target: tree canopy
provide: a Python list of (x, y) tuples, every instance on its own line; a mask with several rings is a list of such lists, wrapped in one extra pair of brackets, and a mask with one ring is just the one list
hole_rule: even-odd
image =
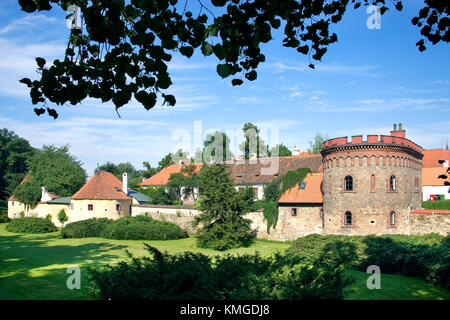
[(276, 145), (270, 149), (269, 156), (273, 157), (276, 156), (282, 157), (287, 156), (291, 156), (292, 154), (291, 150), (289, 150), (289, 148), (282, 143)]
[(234, 247), (245, 246), (250, 244), (252, 240), (250, 225), (250, 221), (242, 216), (251, 211), (251, 206), (253, 202), (253, 194), (251, 188), (244, 188), (237, 191), (231, 178), (230, 173), (224, 164), (218, 165), (204, 165), (200, 171), (198, 177), (199, 193), (198, 208), (202, 213), (194, 218), (194, 226), (203, 225), (198, 230), (198, 235), (197, 242), (200, 247), (209, 247), (218, 250), (226, 250)]
[(216, 163), (222, 163), (230, 159), (234, 156), (230, 149), (230, 139), (226, 134), (222, 132), (217, 131), (212, 134), (208, 134), (205, 139), (204, 143), (204, 147), (202, 155), (202, 162), (209, 163), (213, 162)]
[(86, 180), (86, 173), (77, 159), (69, 153), (69, 148), (67, 145), (59, 148), (54, 146), (43, 146), (43, 148), (36, 151), (32, 157), (28, 160), (29, 174), (29, 178), (17, 187), (14, 191), (14, 195), (20, 202), (33, 207), (40, 199), (42, 186), (46, 187), (48, 191), (62, 197), (70, 197), (83, 186)]
[(268, 155), (269, 151), (268, 146), (262, 138), (260, 138), (259, 133), (260, 131), (258, 127), (252, 123), (245, 123), (242, 130), (243, 130), (244, 134), (245, 141), (239, 146), (241, 150), (244, 154), (245, 159), (249, 159), (252, 154), (256, 155), (257, 158), (264, 157)]
[[(206, 57), (213, 55), (218, 59), (217, 72), (221, 78), (233, 77), (232, 86), (241, 85), (245, 80), (252, 81), (257, 79), (257, 67), (266, 60), (260, 46), (271, 41), (274, 30), (282, 28), (284, 35), (283, 46), (292, 48), (309, 58), (309, 67), (314, 69), (314, 61), (321, 61), (329, 45), (338, 41), (338, 35), (330, 32), (330, 26), (340, 21), (349, 7), (357, 8), (363, 5), (378, 4), (382, 15), (391, 7), (401, 11), (403, 7), (401, 0), (393, 0), (388, 4), (383, 0), (285, 0), (281, 1), (263, 0), (248, 1), (232, 0), (212, 0), (207, 4), (199, 0), (195, 1), (161, 0), (156, 1), (130, 0), (99, 1), (95, 0), (18, 0), (23, 11), (30, 13), (59, 7), (66, 12), (72, 3), (80, 9), (82, 21), (82, 28), (72, 28), (64, 57), (49, 63), (42, 57), (35, 58), (40, 80), (24, 78), (20, 81), (29, 87), (32, 103), (39, 106), (33, 109), (38, 116), (46, 112), (56, 119), (58, 114), (54, 107), (69, 103), (75, 105), (88, 98), (99, 99), (103, 102), (112, 101), (117, 109), (127, 104), (133, 97), (148, 110), (154, 107), (159, 99), (168, 106), (176, 105), (175, 96), (165, 93), (172, 83), (168, 70), (168, 63), (177, 51), (189, 59), (197, 49)], [(420, 29), (422, 38), (416, 44), (420, 51), (426, 50), (426, 43), (450, 42), (449, 3), (445, 0), (425, 0), (425, 6), (411, 22)], [(197, 11), (191, 10), (195, 3)]]
[(33, 155), (35, 149), (31, 147), (28, 141), (18, 136), (13, 132), (3, 127), (0, 131), (0, 200), (7, 199), (13, 192), (25, 176), (28, 170), (27, 160)]
[(328, 139), (327, 135), (324, 135), (318, 132), (317, 132), (313, 138), (313, 140), (309, 142), (310, 147), (308, 148), (308, 152), (315, 154), (317, 154), (321, 152), (323, 143), (324, 142)]
[(133, 188), (137, 188), (142, 179), (142, 175), (141, 171), (137, 170), (130, 162), (115, 164), (109, 161), (104, 164), (97, 167), (94, 171), (96, 173), (101, 170), (109, 172), (115, 175), (118, 179), (122, 181), (123, 177), (123, 173), (128, 173), (128, 179), (129, 187), (133, 189)]

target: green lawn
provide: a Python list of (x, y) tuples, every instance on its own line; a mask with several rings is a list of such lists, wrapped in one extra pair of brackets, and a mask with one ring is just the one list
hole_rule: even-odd
[[(10, 233), (5, 230), (6, 224), (0, 224), (0, 299), (90, 299), (87, 287), (87, 267), (97, 267), (110, 263), (116, 263), (126, 258), (124, 251), (126, 248), (136, 256), (141, 256), (146, 254), (141, 241), (125, 240), (108, 240), (100, 238), (72, 239), (62, 239), (58, 232), (40, 235)], [(350, 270), (349, 273), (356, 278), (356, 282), (348, 288), (347, 299), (450, 299), (450, 293), (444, 289), (436, 287), (421, 280), (395, 275), (382, 275), (382, 290), (367, 290), (366, 285), (367, 274)], [(257, 240), (251, 247), (230, 250), (223, 253), (207, 249), (197, 248), (194, 236), (186, 239), (162, 241), (144, 241), (161, 250), (166, 250), (172, 253), (187, 251), (193, 251), (211, 255), (230, 253), (234, 254), (253, 253), (258, 250), (262, 255), (269, 255), (277, 251), (283, 251), (289, 247), (291, 243)], [(67, 275), (66, 268), (72, 265), (78, 265), (82, 271), (81, 290), (69, 290), (66, 286)]]
[(422, 202), (422, 208), (426, 209), (443, 210), (450, 210), (450, 199), (446, 199), (448, 200), (430, 201), (426, 201)]

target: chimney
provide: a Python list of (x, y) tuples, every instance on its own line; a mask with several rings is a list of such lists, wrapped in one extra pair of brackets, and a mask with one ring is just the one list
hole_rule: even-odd
[(405, 138), (405, 130), (403, 130), (402, 125), (402, 123), (399, 123), (398, 129), (397, 131), (397, 126), (398, 125), (394, 124), (394, 130), (390, 132), (390, 135), (396, 137)]
[(292, 150), (292, 154), (293, 156), (297, 156), (300, 155), (300, 150), (298, 146), (297, 147), (295, 143), (294, 142), (294, 146)]
[(123, 173), (123, 191), (127, 196), (128, 194), (128, 177), (127, 173)]

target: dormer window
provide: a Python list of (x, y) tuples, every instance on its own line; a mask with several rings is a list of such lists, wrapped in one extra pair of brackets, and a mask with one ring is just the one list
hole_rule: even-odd
[(305, 190), (306, 186), (306, 182), (302, 182), (299, 187), (300, 190)]

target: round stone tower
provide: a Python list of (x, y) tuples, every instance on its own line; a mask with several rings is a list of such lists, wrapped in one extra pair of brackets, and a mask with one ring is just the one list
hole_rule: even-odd
[(331, 234), (365, 235), (372, 234), (409, 234), (409, 215), (410, 209), (420, 209), (422, 197), (422, 147), (405, 138), (405, 133), (400, 123), (398, 128), (395, 124), (390, 136), (368, 135), (365, 141), (362, 136), (352, 136), (349, 142), (347, 137), (330, 139), (324, 142), (322, 150), (323, 164), (323, 234)]

